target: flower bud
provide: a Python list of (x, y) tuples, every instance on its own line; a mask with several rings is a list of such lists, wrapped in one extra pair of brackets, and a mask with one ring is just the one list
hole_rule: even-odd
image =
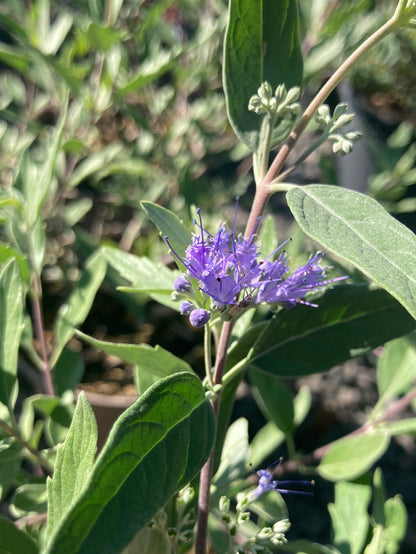
[(189, 319), (192, 326), (197, 327), (202, 327), (208, 322), (210, 318), (210, 314), (207, 310), (203, 309), (196, 309), (192, 311), (191, 311)]

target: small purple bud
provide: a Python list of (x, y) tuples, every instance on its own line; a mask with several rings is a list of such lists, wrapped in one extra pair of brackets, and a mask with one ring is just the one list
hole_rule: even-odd
[(187, 277), (184, 273), (181, 273), (177, 278), (174, 283), (174, 290), (180, 293), (183, 293), (191, 291), (191, 286)]
[(192, 326), (197, 327), (201, 327), (205, 325), (209, 320), (210, 318), (210, 314), (207, 310), (203, 309), (194, 309), (190, 314), (190, 315), (189, 319)]
[(180, 305), (180, 312), (183, 316), (184, 315), (190, 314), (195, 307), (194, 306), (191, 301), (183, 301)]

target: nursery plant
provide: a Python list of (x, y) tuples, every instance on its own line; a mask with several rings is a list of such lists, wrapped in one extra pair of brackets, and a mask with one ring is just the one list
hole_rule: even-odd
[[(381, 471), (375, 466), (395, 436), (416, 433), (416, 276), (416, 236), (371, 197), (346, 188), (323, 184), (296, 185), (292, 174), (322, 143), (330, 144), (335, 155), (349, 155), (362, 133), (344, 128), (354, 117), (345, 104), (329, 107), (327, 98), (370, 50), (391, 34), (416, 27), (416, 1), (399, 0), (388, 17), (354, 44), (309, 102), (302, 101), (303, 63), (298, 6), (296, 0), (230, 0), (224, 35), (221, 11), (214, 2), (88, 2), (89, 22), (77, 21), (82, 2), (53, 16), (48, 0), (31, 3), (6, 3), (0, 14), (5, 37), (0, 47), (0, 58), (10, 70), (3, 75), (1, 144), (4, 155), (0, 196), (1, 237), (0, 252), (0, 487), (10, 517), (0, 517), (1, 551), (13, 553), (234, 553), (276, 552), (392, 554), (398, 552), (406, 531), (406, 506), (399, 495), (387, 499)], [(355, 431), (310, 453), (297, 451), (295, 433), (308, 414), (312, 397), (305, 386), (295, 395), (286, 380), (323, 371), (380, 346), (377, 370), (378, 400)], [(45, 277), (59, 271), (59, 257), (68, 259), (68, 249), (55, 238), (58, 233), (74, 244), (74, 226), (92, 207), (93, 202), (73, 192), (87, 179), (94, 185), (117, 173), (117, 194), (140, 214), (134, 222), (151, 221), (159, 235), (140, 256), (105, 240), (94, 241), (80, 232), (76, 238), (88, 256), (76, 280), (66, 274), (68, 293), (49, 329), (44, 321)], [(144, 295), (175, 311), (203, 338), (205, 375), (201, 376), (191, 364), (158, 345), (109, 342), (81, 331), (103, 280), (135, 302)], [(117, 419), (102, 450), (97, 454), (97, 423), (85, 393), (74, 395), (83, 373), (81, 356), (67, 345), (75, 339), (133, 365), (138, 400)], [(180, 41), (194, 5), (210, 20), (209, 32), (192, 37), (194, 48), (215, 46), (223, 36), (222, 95), (211, 88), (190, 126), (170, 125), (171, 101), (185, 81), (196, 95), (203, 94), (204, 86), (192, 88), (191, 83), (211, 82), (212, 73), (184, 78), (179, 60), (192, 61), (192, 48)], [(290, 494), (307, 508), (310, 495), (320, 495), (315, 476), (335, 483), (335, 498), (328, 506), (333, 537), (325, 544), (285, 537), (292, 522), (283, 497)], [(254, 186), (251, 198), (247, 178), (222, 192), (225, 203), (234, 205), (234, 217), (210, 215), (210, 189), (197, 145), (228, 161), (250, 156)], [(313, 241), (299, 253), (288, 238), (278, 239), (268, 207), (271, 196), (283, 194), (300, 230)], [(267, 423), (250, 438), (247, 419), (231, 419), (238, 387), (247, 378)], [(99, 130), (114, 115), (130, 123), (135, 142), (119, 134), (103, 146)], [(184, 187), (203, 173), (207, 192), (184, 199), (166, 194), (175, 179)], [(42, 391), (25, 395), (21, 366), (33, 368)], [(15, 119), (16, 107), (28, 104), (26, 124)], [(54, 115), (51, 127), (41, 125), (42, 114)], [(284, 442), (288, 456), (281, 460), (275, 453)], [(136, 54), (147, 62), (132, 73)], [(311, 142), (298, 141), (305, 131), (313, 130)], [(156, 96), (149, 93), (157, 80), (164, 82)], [(250, 209), (242, 226), (240, 204)], [(236, 138), (229, 139), (224, 112)], [(134, 38), (143, 50), (130, 53)], [(123, 247), (131, 241), (123, 234)]]

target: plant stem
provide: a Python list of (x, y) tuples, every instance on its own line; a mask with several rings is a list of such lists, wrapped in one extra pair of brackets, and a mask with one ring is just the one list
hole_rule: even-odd
[[(213, 448), (209, 457), (200, 474), (200, 480), (198, 500), (198, 521), (195, 545), (195, 554), (206, 554), (206, 549), (208, 520), (210, 501), (210, 491), (213, 469), (215, 448)], [(221, 384), (226, 361), (228, 347), (231, 335), (233, 324), (232, 320), (223, 323), (218, 345), (216, 356), (216, 361), (214, 371), (213, 384)], [(212, 404), (215, 414), (218, 415), (221, 397), (219, 394)]]
[(48, 475), (53, 475), (53, 468), (48, 461), (43, 458), (39, 452), (35, 449), (26, 441), (22, 437), (17, 430), (14, 429), (10, 426), (4, 421), (0, 419), (0, 428), (4, 430), (9, 436), (14, 438), (20, 445), (30, 452), (31, 456), (43, 469)]
[(212, 385), (213, 387), (212, 366), (211, 343), (212, 336), (211, 335), (211, 329), (208, 323), (204, 327), (204, 352), (205, 370), (208, 381), (211, 387)]
[(40, 354), (43, 364), (43, 369), (45, 384), (46, 393), (54, 397), (55, 393), (51, 372), (51, 367), (49, 361), (44, 330), (42, 306), (41, 305), (42, 291), (40, 281), (38, 276), (34, 274), (32, 279), (33, 285), (31, 299), (32, 305), (34, 329), (40, 345)]
[(210, 500), (210, 489), (213, 470), (214, 456), (214, 449), (210, 455), (206, 463), (203, 467), (200, 474), (200, 480), (198, 502), (198, 523), (195, 544), (195, 554), (206, 554), (207, 533), (208, 527), (208, 520)]
[(275, 182), (289, 154), (306, 128), (316, 111), (320, 107), (330, 94), (342, 80), (351, 67), (365, 54), (374, 46), (379, 42), (397, 26), (399, 16), (395, 14), (369, 37), (347, 58), (328, 80), (313, 99), (305, 110), (299, 122), (295, 128), (290, 134), (287, 140), (278, 153), (272, 163), (262, 183), (262, 186), (267, 186), (273, 181)]

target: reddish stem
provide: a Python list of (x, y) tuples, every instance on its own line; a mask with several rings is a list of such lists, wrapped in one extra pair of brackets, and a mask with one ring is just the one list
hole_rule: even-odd
[(33, 278), (33, 292), (31, 300), (32, 304), (33, 320), (35, 332), (40, 346), (40, 355), (43, 362), (43, 369), (45, 385), (45, 389), (48, 395), (54, 396), (55, 392), (47, 350), (46, 341), (44, 330), (44, 320), (41, 302), (42, 292), (39, 279), (36, 274)]

